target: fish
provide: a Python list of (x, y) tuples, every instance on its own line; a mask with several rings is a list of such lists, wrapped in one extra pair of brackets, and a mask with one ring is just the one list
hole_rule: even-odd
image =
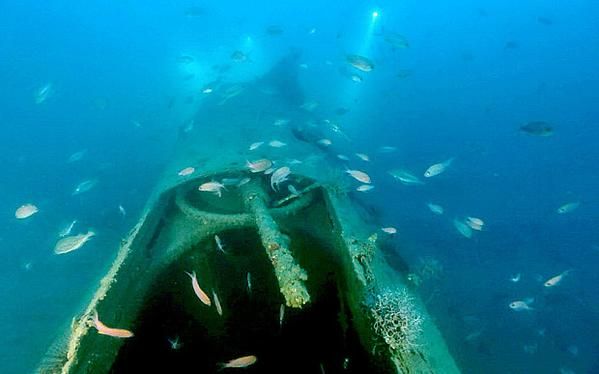
[(374, 69), (374, 65), (372, 61), (366, 57), (355, 54), (350, 54), (346, 56), (346, 60), (350, 65), (359, 70), (365, 72), (369, 72), (373, 70)]
[(73, 221), (61, 230), (60, 231), (58, 235), (60, 238), (70, 235), (72, 230), (77, 222), (77, 220), (73, 220)]
[(453, 222), (454, 226), (459, 233), (463, 236), (467, 238), (471, 238), (473, 234), (472, 230), (467, 224), (460, 220), (454, 218)]
[(510, 303), (509, 306), (512, 310), (517, 311), (530, 311), (535, 310), (528, 304), (530, 304), (535, 300), (533, 299), (527, 299), (523, 301), (521, 300), (517, 300)]
[(76, 250), (81, 248), (84, 244), (96, 235), (95, 232), (90, 230), (87, 233), (70, 236), (66, 236), (61, 239), (55, 244), (54, 253), (58, 255), (68, 253)]
[(239, 187), (240, 187), (250, 182), (251, 180), (251, 178), (247, 177), (246, 178), (242, 178), (236, 186)]
[(207, 294), (203, 291), (199, 285), (195, 271), (191, 273), (190, 273), (186, 271), (185, 273), (191, 278), (192, 282), (192, 287), (196, 295), (200, 300), (203, 303), (208, 306), (212, 305), (211, 304), (211, 301)]
[(73, 191), (72, 195), (78, 195), (86, 192), (92, 189), (98, 183), (97, 179), (89, 179), (91, 180), (86, 180), (78, 184), (74, 190)]
[(471, 229), (478, 231), (482, 231), (484, 224), (485, 224), (483, 220), (479, 218), (475, 217), (466, 217), (465, 222)]
[(204, 94), (209, 94), (213, 92), (213, 89), (209, 87), (206, 88), (201, 91)]
[(252, 290), (251, 276), (250, 272), (248, 272), (246, 278), (248, 294), (251, 294)]
[(392, 235), (397, 233), (397, 229), (393, 227), (384, 227), (380, 230), (388, 234)]
[(263, 142), (256, 142), (252, 143), (249, 147), (249, 150), (252, 151), (256, 149), (257, 149), (265, 143)]
[(212, 181), (210, 182), (206, 182), (202, 184), (198, 187), (198, 190), (204, 192), (210, 192), (215, 194), (219, 197), (223, 196), (222, 195), (222, 191), (225, 187), (224, 185), (218, 182)]
[(397, 72), (396, 77), (400, 79), (404, 79), (412, 75), (413, 73), (413, 71), (409, 69), (402, 69)]
[(519, 273), (517, 273), (517, 274), (510, 277), (510, 281), (514, 283), (515, 283), (519, 282), (521, 278), (521, 274)]
[(219, 299), (215, 291), (213, 289), (212, 291), (213, 299), (215, 304), (215, 308), (216, 308), (217, 312), (221, 317), (223, 313), (221, 304), (220, 303)]
[(269, 146), (275, 148), (279, 148), (283, 147), (287, 145), (288, 144), (278, 140), (273, 140), (268, 143)]
[(276, 168), (272, 167), (264, 171), (264, 173), (265, 175), (269, 175), (273, 173), (275, 169)]
[(294, 185), (289, 184), (288, 186), (288, 190), (291, 194), (295, 196), (299, 196), (300, 194), (297, 190)]
[(369, 156), (363, 153), (355, 153), (356, 156), (362, 160), (367, 162), (371, 160), (370, 159)]
[(317, 144), (324, 146), (328, 146), (332, 145), (332, 141), (328, 139), (324, 138), (317, 141)]
[(168, 339), (169, 344), (171, 348), (171, 349), (176, 350), (180, 349), (183, 344), (179, 342), (179, 337), (177, 336), (173, 339)]
[(383, 40), (394, 48), (408, 48), (411, 46), (410, 45), (407, 39), (403, 36), (399, 34), (392, 32), (386, 32), (383, 38)]
[(239, 95), (243, 92), (245, 91), (245, 87), (242, 85), (237, 84), (227, 88), (221, 95), (222, 99), (221, 101), (216, 104), (219, 105), (223, 105), (229, 100)]
[(446, 160), (440, 163), (437, 163), (432, 165), (425, 171), (424, 176), (424, 177), (429, 178), (440, 174), (444, 172), (453, 162), (454, 158), (453, 157), (451, 158)]
[(349, 357), (345, 357), (343, 361), (343, 362), (342, 366), (344, 370), (347, 370), (349, 366), (350, 361)]
[(309, 100), (305, 102), (299, 107), (307, 111), (311, 112), (318, 107), (319, 103), (313, 100)]
[(183, 54), (177, 57), (177, 63), (184, 64), (189, 64), (195, 61), (194, 57), (192, 56)]
[(267, 27), (266, 32), (268, 35), (275, 36), (281, 35), (283, 33), (283, 29), (279, 26), (277, 25), (272, 25)]
[(81, 160), (86, 155), (87, 151), (87, 149), (83, 149), (83, 150), (78, 151), (70, 155), (68, 159), (67, 158), (67, 163), (73, 163)]
[(430, 203), (427, 203), (427, 206), (431, 212), (435, 213), (433, 214), (441, 215), (444, 213), (444, 209), (442, 206), (432, 203), (428, 202)]
[(557, 211), (558, 214), (564, 214), (569, 213), (573, 211), (579, 207), (580, 203), (581, 202), (571, 202), (563, 205), (558, 208)]
[(252, 365), (257, 362), (257, 357), (253, 355), (247, 355), (249, 356), (238, 357), (240, 358), (233, 359), (225, 363), (221, 363), (218, 365), (219, 369), (230, 368), (244, 368)]
[(373, 185), (363, 184), (365, 185), (361, 185), (356, 188), (356, 191), (361, 192), (366, 192), (370, 191), (375, 188)]
[(120, 214), (123, 216), (127, 215), (126, 214), (126, 211), (122, 205), (118, 205), (118, 209)]
[(48, 100), (52, 95), (54, 90), (53, 91), (53, 87), (52, 83), (48, 83), (34, 91), (34, 100), (37, 105), (41, 104)]
[(246, 161), (246, 165), (250, 170), (250, 172), (255, 173), (263, 172), (271, 167), (272, 167), (272, 161), (271, 161), (267, 159), (258, 159), (260, 160), (250, 161)]
[(278, 185), (288, 180), (288, 176), (292, 173), (289, 167), (285, 166), (275, 170), (272, 174), (270, 183), (271, 187), (274, 191), (278, 191), (279, 188)]
[(345, 172), (358, 181), (365, 184), (371, 184), (371, 179), (369, 175), (364, 172), (359, 170), (355, 170), (347, 169)]
[(224, 246), (219, 236), (218, 235), (214, 235), (214, 238), (217, 245), (217, 247), (222, 253), (226, 254), (228, 253), (224, 250)]
[(99, 317), (97, 311), (94, 312), (92, 320), (93, 321), (93, 325), (97, 330), (99, 334), (106, 335), (113, 337), (120, 338), (129, 338), (134, 336), (133, 332), (125, 329), (117, 328), (112, 328), (107, 326), (99, 320)]
[(552, 136), (554, 134), (554, 130), (552, 126), (548, 122), (542, 121), (531, 121), (521, 126), (520, 127), (520, 131), (530, 135), (544, 137)]
[(481, 329), (474, 331), (468, 334), (464, 339), (465, 341), (470, 343), (478, 339), (482, 334), (484, 330), (484, 328), (481, 328)]
[(346, 157), (348, 156), (342, 154), (338, 154), (337, 157), (339, 159), (345, 161), (349, 161), (349, 157)]
[(16, 209), (15, 214), (15, 218), (20, 219), (25, 219), (30, 217), (39, 212), (39, 211), (38, 207), (30, 203), (28, 203), (23, 205)]
[(186, 167), (182, 169), (178, 172), (179, 177), (180, 176), (188, 176), (194, 173), (195, 172), (195, 168), (193, 167)]
[(381, 153), (392, 153), (396, 151), (397, 151), (397, 147), (391, 146), (382, 146), (378, 148), (378, 152)]
[(280, 327), (282, 327), (284, 318), (285, 310), (285, 305), (283, 304), (280, 305), (279, 314), (279, 323)]
[(185, 124), (184, 124), (183, 128), (183, 132), (185, 133), (189, 133), (194, 130), (195, 125), (195, 121), (196, 120), (192, 119)]
[(233, 61), (238, 62), (243, 62), (248, 61), (248, 55), (243, 52), (239, 50), (237, 50), (233, 52), (230, 57)]
[(280, 127), (284, 126), (290, 123), (290, 120), (288, 119), (279, 118), (274, 121), (273, 126)]
[(356, 74), (352, 74), (351, 73), (350, 78), (353, 82), (359, 83), (363, 82), (363, 78), (360, 76)]
[(391, 176), (399, 181), (403, 184), (407, 186), (419, 185), (423, 185), (425, 183), (413, 174), (408, 171), (404, 169), (393, 169), (388, 172)]
[(334, 132), (345, 138), (346, 140), (350, 141), (350, 138), (344, 133), (339, 125), (330, 121), (326, 120), (324, 122), (329, 125), (329, 128)]
[(579, 352), (579, 350), (578, 346), (574, 345), (569, 345), (567, 351), (573, 356), (578, 356)]
[(556, 286), (563, 280), (563, 278), (567, 276), (572, 270), (567, 270), (549, 279), (544, 283), (544, 287), (548, 288)]

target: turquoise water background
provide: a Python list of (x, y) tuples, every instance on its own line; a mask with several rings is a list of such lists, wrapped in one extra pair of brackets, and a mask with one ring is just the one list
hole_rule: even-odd
[[(352, 142), (339, 142), (339, 151), (352, 157), (351, 165), (368, 171), (375, 181), (375, 189), (365, 194), (354, 193), (355, 199), (376, 212), (367, 224), (398, 227), (390, 243), (416, 271), (425, 259), (435, 259), (441, 266), (437, 275), (418, 288), (465, 373), (599, 373), (599, 274), (599, 197), (599, 150), (599, 75), (595, 66), (599, 58), (599, 4), (578, 0), (565, 3), (494, 1), (477, 2), (347, 2), (338, 5), (315, 2), (248, 3), (244, 2), (183, 3), (127, 1), (116, 4), (26, 1), (0, 4), (0, 164), (3, 168), (0, 180), (0, 327), (0, 373), (30, 373), (88, 297), (114, 257), (121, 238), (131, 229), (176, 147), (176, 140), (202, 100), (201, 90), (216, 79), (232, 83), (256, 79), (290, 51), (300, 51), (302, 63), (298, 77), (307, 99), (318, 101), (317, 113), (338, 123)], [(64, 257), (52, 254), (59, 230), (77, 218), (76, 233), (93, 228), (99, 234), (83, 248)], [(420, 186), (405, 186), (389, 176), (389, 169), (405, 168), (420, 176), (429, 165), (454, 157), (450, 169)], [(454, 229), (453, 219), (472, 215), (484, 219), (486, 229), (467, 240)], [(550, 122), (556, 131), (552, 137), (532, 137), (519, 131), (521, 124), (538, 120)], [(355, 53), (369, 57), (376, 67), (365, 74), (349, 67), (344, 57)], [(23, 221), (14, 219), (14, 210), (28, 201), (39, 206), (39, 213)], [(394, 48), (384, 38), (392, 32), (406, 36), (409, 48)], [(509, 309), (510, 301), (534, 298), (529, 313)], [(98, 179), (96, 187), (73, 197), (73, 188), (86, 179)], [(52, 93), (40, 105), (35, 103), (35, 91), (50, 83)], [(543, 281), (571, 269), (559, 286), (546, 288)], [(567, 214), (557, 214), (556, 209), (567, 202), (580, 202), (579, 208)], [(438, 217), (426, 208), (428, 201), (443, 205), (445, 213)], [(230, 56), (239, 49), (249, 56), (247, 62), (237, 63)], [(195, 127), (210, 136), (209, 117)], [(71, 154), (86, 149), (81, 161), (67, 162)], [(354, 151), (369, 154), (370, 163), (354, 159)], [(276, 24), (283, 33), (271, 36), (266, 29)], [(379, 153), (380, 146), (397, 147), (394, 153)], [(355, 72), (364, 79), (360, 84), (349, 79)], [(193, 62), (183, 62), (181, 56), (192, 56)], [(509, 280), (520, 272), (520, 282)]]

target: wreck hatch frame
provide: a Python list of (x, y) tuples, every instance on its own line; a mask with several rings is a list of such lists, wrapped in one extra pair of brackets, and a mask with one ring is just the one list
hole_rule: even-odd
[[(452, 374), (460, 372), (440, 332), (419, 297), (400, 274), (389, 265), (379, 248), (377, 235), (369, 230), (355, 208), (338, 167), (325, 159), (315, 160), (331, 167), (315, 168), (307, 162), (294, 168), (293, 177), (302, 187), (300, 194), (292, 199), (279, 195), (273, 196), (264, 177), (256, 178), (243, 165), (243, 160), (250, 156), (244, 148), (249, 134), (265, 136), (271, 129), (260, 130), (255, 127), (257, 122), (282, 111), (288, 113), (292, 120), (303, 123), (312, 119), (314, 115), (301, 109), (297, 101), (297, 89), (291, 89), (292, 97), (277, 97), (259, 89), (266, 84), (273, 84), (278, 76), (293, 77), (293, 72), (288, 71), (296, 56), (286, 58), (262, 78), (242, 85), (235, 97), (204, 102), (198, 109), (199, 114), (212, 119), (213, 136), (206, 140), (204, 134), (180, 138), (178, 150), (148, 201), (139, 221), (122, 241), (114, 262), (82, 312), (72, 320), (67, 341), (61, 341), (61, 356), (44, 360), (37, 371), (41, 373), (62, 373), (109, 372), (124, 342), (98, 334), (89, 322), (95, 310), (112, 325), (124, 328), (134, 326), (148, 290), (161, 272), (188, 253), (191, 248), (221, 232), (234, 229), (253, 229), (257, 231), (264, 251), (270, 262), (282, 296), (287, 307), (300, 309), (310, 303), (310, 294), (305, 284), (310, 276), (296, 259), (290, 248), (288, 236), (280, 230), (280, 223), (287, 219), (302, 219), (315, 203), (322, 204), (328, 219), (327, 247), (332, 248), (339, 264), (342, 289), (352, 326), (364, 350), (368, 351), (379, 372)], [(414, 309), (422, 318), (421, 331), (415, 345), (404, 350), (392, 349), (373, 329), (372, 301), (387, 288), (409, 295)], [(230, 202), (230, 211), (200, 209), (188, 199), (200, 183), (225, 177), (253, 177), (236, 192), (239, 200)], [(313, 145), (299, 142), (288, 147), (292, 151), (310, 158), (314, 153)], [(183, 179), (176, 174), (180, 167), (202, 163), (201, 171)], [(214, 196), (206, 196), (205, 206), (217, 207), (227, 201)], [(242, 128), (233, 131), (225, 125), (232, 121)], [(216, 158), (205, 149), (223, 149)], [(238, 146), (221, 148), (224, 140)], [(285, 79), (286, 84), (295, 84), (293, 79)], [(268, 111), (276, 106), (277, 112)]]

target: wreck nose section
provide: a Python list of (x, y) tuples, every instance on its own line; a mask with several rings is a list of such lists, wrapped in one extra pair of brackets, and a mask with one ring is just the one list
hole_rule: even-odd
[[(381, 240), (370, 230), (348, 194), (347, 177), (342, 169), (331, 163), (312, 142), (293, 141), (292, 127), (280, 126), (273, 135), (273, 123), (309, 123), (319, 120), (313, 113), (301, 108), (302, 94), (292, 75), (281, 65), (254, 83), (221, 88), (229, 96), (207, 99), (198, 110), (197, 126), (182, 137), (163, 178), (159, 180), (138, 223), (122, 242), (114, 262), (82, 312), (73, 321), (66, 340), (60, 340), (40, 366), (39, 372), (58, 373), (185, 372), (192, 366), (202, 372), (217, 372), (219, 363), (228, 362), (237, 357), (255, 357), (245, 372), (302, 372), (404, 373), (413, 372), (459, 373), (441, 335), (416, 293), (405, 283), (406, 275), (392, 269), (379, 249)], [(251, 173), (245, 161), (269, 158), (276, 169), (288, 166), (291, 172), (272, 189), (270, 172)], [(133, 335), (125, 340), (98, 333), (91, 321), (96, 312), (106, 325), (128, 331)], [(202, 303), (185, 272), (195, 272), (197, 284), (213, 302)], [(218, 194), (197, 188), (208, 182), (218, 183)], [(268, 147), (273, 138), (285, 143), (284, 147)], [(257, 141), (264, 143), (257, 149), (249, 149)], [(198, 125), (210, 119), (209, 127)]]

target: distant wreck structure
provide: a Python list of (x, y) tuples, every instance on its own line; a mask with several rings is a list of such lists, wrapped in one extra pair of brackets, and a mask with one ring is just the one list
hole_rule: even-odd
[[(244, 372), (351, 373), (460, 373), (440, 333), (418, 295), (409, 286), (405, 275), (391, 268), (379, 248), (380, 238), (363, 221), (348, 191), (350, 180), (333, 156), (321, 150), (314, 142), (319, 136), (295, 139), (293, 129), (302, 126), (302, 134), (323, 132), (327, 122), (301, 106), (306, 100), (295, 77), (298, 55), (290, 55), (260, 79), (242, 84), (222, 84), (198, 106), (196, 127), (180, 138), (176, 153), (149, 200), (137, 224), (123, 241), (112, 265), (83, 309), (75, 313), (66, 340), (59, 341), (40, 365), (38, 373), (78, 373), (187, 372), (189, 368), (206, 373), (219, 371), (219, 363), (250, 355), (256, 357)], [(92, 320), (96, 313), (105, 325), (133, 332), (134, 336), (122, 338), (99, 333)], [(213, 301), (210, 306), (198, 301), (187, 273), (196, 272), (198, 284)], [(258, 173), (248, 169), (246, 160), (272, 159), (273, 169)], [(291, 173), (273, 189), (273, 174), (281, 167), (288, 167)], [(217, 181), (220, 194), (198, 190), (200, 184)], [(268, 143), (277, 139), (287, 146), (271, 147)], [(182, 176), (179, 171), (189, 166), (195, 168)], [(214, 305), (218, 297), (220, 310)]]

